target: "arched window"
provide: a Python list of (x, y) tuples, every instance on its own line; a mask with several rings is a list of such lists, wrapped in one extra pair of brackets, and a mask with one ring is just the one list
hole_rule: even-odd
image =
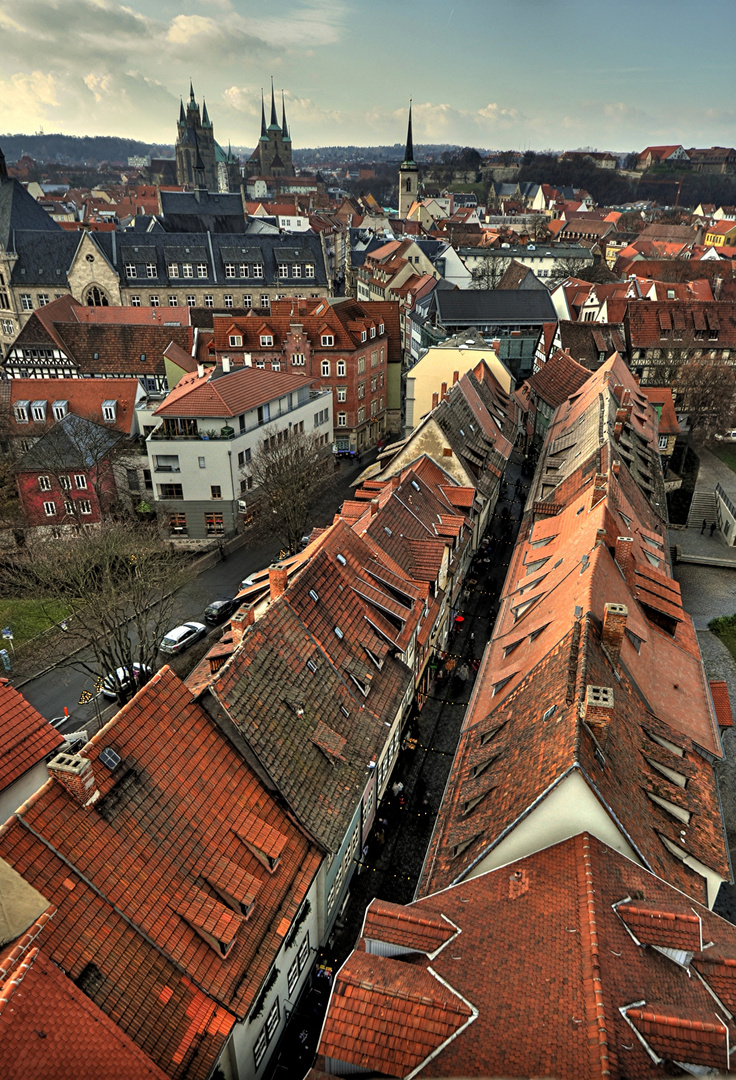
[(86, 306), (109, 306), (109, 302), (104, 292), (98, 286), (92, 286), (87, 291), (85, 298)]
[(406, 181), (405, 188), (406, 192), (411, 192), (411, 178), (407, 176)]

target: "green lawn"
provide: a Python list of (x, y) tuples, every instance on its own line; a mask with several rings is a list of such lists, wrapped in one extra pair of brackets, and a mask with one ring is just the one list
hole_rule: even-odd
[(16, 648), (41, 634), (53, 624), (54, 619), (61, 619), (70, 610), (67, 606), (59, 602), (46, 603), (36, 600), (8, 598), (0, 601), (0, 629), (10, 627), (14, 636), (13, 644)]
[(717, 618), (710, 621), (708, 625), (709, 629), (718, 637), (727, 648), (735, 660), (736, 658), (736, 614)]
[(727, 465), (732, 471), (736, 472), (736, 443), (717, 442), (708, 446), (713, 454)]

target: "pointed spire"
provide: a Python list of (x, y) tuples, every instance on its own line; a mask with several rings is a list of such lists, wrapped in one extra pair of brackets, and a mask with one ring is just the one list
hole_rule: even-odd
[(206, 102), (203, 97), (202, 125), (203, 127), (207, 126), (211, 126), (207, 111)]
[(412, 101), (410, 98), (407, 138), (405, 150), (404, 163), (414, 163), (413, 139), (412, 128)]
[(195, 108), (196, 105), (193, 88), (192, 80), (190, 78), (190, 94), (189, 107)]
[(273, 129), (280, 130), (277, 118), (273, 82), (273, 77), (271, 77), (271, 119), (269, 127), (269, 130)]
[(268, 141), (268, 136), (267, 131), (265, 115), (265, 105), (263, 87), (262, 90), (262, 116), (261, 133), (260, 138)]
[(284, 92), (282, 89), (282, 136), (284, 141), (290, 141), (285, 112), (285, 105)]
[(183, 103), (183, 101), (180, 97), (180, 107), (179, 124), (186, 127), (186, 118)]

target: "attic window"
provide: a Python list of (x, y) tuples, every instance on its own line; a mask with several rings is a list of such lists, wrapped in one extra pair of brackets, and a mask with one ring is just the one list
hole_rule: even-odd
[(350, 677), (360, 692), (366, 698), (370, 689), (370, 684), (362, 681), (362, 680), (352, 673), (350, 673)]
[(312, 659), (308, 659), (306, 663), (306, 667), (313, 673), (317, 673), (317, 665)]
[(377, 669), (381, 670), (383, 665), (383, 659), (377, 656), (366, 646), (364, 646), (366, 652), (369, 658), (376, 667)]
[(640, 653), (642, 644), (644, 640), (628, 628), (625, 628), (625, 633), (635, 649), (637, 653)]
[(515, 676), (519, 672), (515, 672), (510, 675), (493, 684), (493, 696), (496, 696)]
[(242, 335), (232, 334), (229, 337), (229, 347), (241, 347), (243, 343)]
[(681, 823), (688, 825), (692, 816), (690, 812), (679, 806), (650, 792), (647, 792), (648, 797), (651, 801), (666, 811), (672, 818)]
[(646, 759), (649, 765), (656, 771), (679, 787), (684, 789), (686, 787), (688, 778), (683, 774), (660, 763), (648, 757)]
[(68, 401), (64, 400), (53, 402), (53, 407), (52, 405), (54, 419), (58, 421), (63, 419), (68, 413)]
[(260, 347), (273, 347), (273, 335), (266, 334), (262, 334), (260, 337)]
[(658, 745), (668, 750), (674, 754), (682, 758), (685, 752), (684, 749), (664, 738), (649, 731), (647, 733), (650, 739)]
[(451, 858), (455, 858), (462, 854), (470, 847), (480, 834), (479, 834), (454, 846), (451, 850)]
[(523, 637), (504, 647), (503, 652), (503, 658), (505, 658), (511, 654), (524, 640)]
[(651, 565), (658, 568), (660, 565), (660, 560), (654, 555), (648, 551), (644, 549), (643, 553)]
[(32, 417), (35, 422), (45, 422), (46, 416), (47, 402), (44, 400), (37, 400), (32, 402), (31, 407), (31, 413)]
[(107, 422), (115, 422), (116, 418), (117, 400), (107, 400), (102, 402), (102, 410), (103, 420)]
[(533, 541), (530, 546), (533, 548), (536, 548), (548, 545), (556, 537), (550, 536), (551, 537), (546, 537), (536, 541)]
[(419, 492), (421, 489), (419, 484), (414, 480), (411, 480), (411, 485), (415, 490)]
[(14, 414), (16, 422), (25, 424), (29, 422), (29, 407), (30, 403), (27, 399), (21, 401), (17, 401), (14, 406)]
[(556, 705), (553, 705), (545, 711), (542, 716), (542, 721), (546, 721), (552, 718), (556, 711), (557, 707)]
[(309, 590), (308, 596), (315, 602), (319, 601), (319, 596), (317, 592), (314, 590)]
[(623, 513), (624, 512), (619, 511), (620, 516), (627, 528), (627, 529), (631, 529), (632, 519)]
[(330, 347), (334, 346), (334, 335), (330, 334), (322, 334), (321, 337), (321, 347)]
[(549, 557), (545, 557), (526, 564), (526, 577), (533, 573), (540, 568), (547, 562)]
[(467, 801), (463, 804), (462, 811), (463, 816), (466, 816), (481, 803), (488, 793), (489, 792), (484, 792), (484, 793), (473, 798)]
[(552, 569), (556, 569), (557, 568), (562, 564), (563, 560), (563, 558), (561, 558), (557, 560)]
[(334, 630), (335, 636), (340, 640), (344, 639), (344, 634), (340, 627), (336, 626), (335, 625)]
[(547, 627), (550, 624), (543, 624), (545, 625), (536, 629), (530, 633), (529, 638), (530, 643), (536, 639)]
[(346, 558), (340, 553), (336, 554), (336, 559), (341, 565), (345, 566), (346, 564)]

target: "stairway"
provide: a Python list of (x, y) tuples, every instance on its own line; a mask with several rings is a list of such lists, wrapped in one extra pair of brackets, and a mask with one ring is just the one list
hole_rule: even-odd
[(696, 488), (693, 497), (689, 512), (687, 523), (688, 527), (701, 527), (704, 518), (708, 525), (716, 520), (716, 499), (714, 491), (700, 490)]

